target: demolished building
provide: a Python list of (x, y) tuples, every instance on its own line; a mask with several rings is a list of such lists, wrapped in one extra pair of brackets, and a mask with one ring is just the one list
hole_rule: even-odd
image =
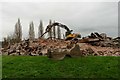
[(120, 37), (115, 38), (113, 39), (109, 37), (108, 38), (106, 34), (91, 33), (91, 35), (87, 37), (85, 37), (79, 40), (77, 43), (73, 43), (69, 40), (70, 41), (66, 41), (61, 39), (53, 39), (55, 40), (47, 39), (35, 39), (34, 41), (30, 41), (28, 38), (28, 40), (24, 40), (18, 43), (16, 43), (0, 49), (2, 53), (2, 55), (22, 55), (39, 56), (48, 56), (48, 57), (56, 60), (60, 60), (64, 59), (65, 56), (74, 57), (86, 56), (90, 55), (95, 56), (120, 56)]

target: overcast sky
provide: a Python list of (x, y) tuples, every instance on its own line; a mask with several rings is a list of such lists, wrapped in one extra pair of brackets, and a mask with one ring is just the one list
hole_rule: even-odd
[[(79, 33), (83, 36), (87, 36), (88, 35), (92, 32), (107, 33), (108, 36), (117, 37), (118, 35), (118, 3), (116, 2), (40, 2), (36, 3), (30, 2), (13, 2), (15, 3), (5, 2), (7, 3), (2, 3), (1, 12), (2, 16), (2, 26), (0, 26), (0, 29), (3, 31), (0, 31), (0, 40), (2, 40), (2, 37), (5, 36), (12, 34), (14, 32), (14, 28), (15, 24), (16, 23), (18, 18), (20, 18), (23, 32), (23, 37), (24, 39), (27, 35), (28, 37), (29, 24), (32, 20), (34, 24), (36, 37), (39, 35), (37, 35), (38, 31), (38, 27), (41, 19), (43, 21), (43, 25), (45, 28), (48, 24), (50, 18), (51, 19), (64, 24), (74, 31), (74, 33)], [(63, 32), (62, 33), (63, 35)]]

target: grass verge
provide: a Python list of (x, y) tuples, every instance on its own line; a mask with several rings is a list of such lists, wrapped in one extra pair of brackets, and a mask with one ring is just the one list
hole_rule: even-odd
[(86, 57), (72, 58), (66, 58), (63, 60), (59, 61), (55, 61), (48, 58), (44, 56), (3, 56), (2, 59), (2, 77), (5, 78), (118, 78), (119, 74), (118, 73), (119, 70), (118, 65), (118, 58), (120, 58), (120, 57), (100, 56), (90, 56)]

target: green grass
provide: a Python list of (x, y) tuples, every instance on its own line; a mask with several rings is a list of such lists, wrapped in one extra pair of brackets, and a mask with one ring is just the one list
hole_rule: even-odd
[(2, 70), (3, 72), (2, 77), (5, 78), (118, 78), (118, 58), (120, 58), (120, 57), (103, 57), (99, 56), (95, 57), (96, 56), (91, 56), (79, 58), (66, 58), (63, 60), (59, 61), (55, 61), (48, 58), (44, 56), (3, 56), (2, 59)]
[(2, 79), (2, 56), (0, 54), (0, 79)]

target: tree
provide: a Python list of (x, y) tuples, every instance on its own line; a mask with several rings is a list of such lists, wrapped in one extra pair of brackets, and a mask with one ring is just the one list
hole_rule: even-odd
[(16, 40), (13, 35), (9, 34), (9, 35), (6, 36), (8, 37), (4, 37), (2, 43), (2, 47), (7, 47), (9, 45), (16, 43)]
[[(48, 33), (48, 37), (52, 39), (52, 28)], [(53, 24), (52, 23), (51, 19), (49, 22), (49, 25)]]
[[(53, 27), (53, 34), (54, 40), (56, 37), (56, 30), (54, 25)], [(54, 22), (55, 24), (55, 21)]]
[(18, 21), (15, 25), (14, 37), (18, 43), (19, 42), (22, 40), (22, 28), (19, 17), (18, 20)]
[[(38, 38), (40, 38), (43, 33), (43, 24), (41, 19), (40, 22), (38, 29)], [(41, 37), (44, 38), (44, 36)]]
[(2, 42), (2, 46), (3, 48), (7, 47), (9, 43), (8, 42), (6, 37), (2, 38), (4, 39)]
[(31, 22), (29, 26), (29, 38), (30, 40), (34, 40), (35, 39), (34, 26), (33, 22)]
[(61, 39), (61, 31), (59, 26), (58, 25), (57, 30), (58, 39)]
[(65, 39), (65, 35), (63, 33), (63, 39)]

